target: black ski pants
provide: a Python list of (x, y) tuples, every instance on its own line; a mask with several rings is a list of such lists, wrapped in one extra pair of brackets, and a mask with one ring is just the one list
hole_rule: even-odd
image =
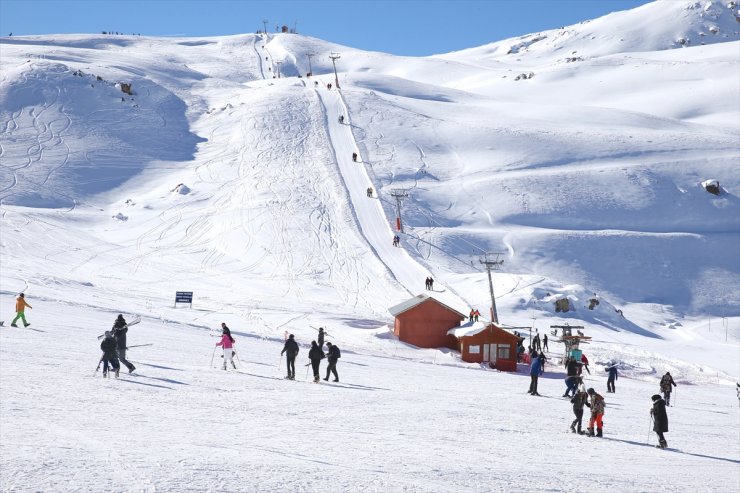
[(578, 432), (580, 432), (582, 428), (582, 420), (584, 412), (582, 408), (580, 409), (574, 409), (573, 411), (576, 417), (574, 421), (572, 423), (571, 428), (575, 427), (577, 424), (577, 428)]
[(607, 391), (613, 393), (615, 392), (615, 379), (609, 378), (607, 382)]
[(296, 354), (290, 353), (286, 353), (286, 361), (287, 367), (288, 377), (295, 378), (295, 364)]
[(103, 365), (103, 374), (106, 374), (109, 370), (109, 363), (112, 371), (114, 371), (120, 368), (118, 359), (112, 356), (106, 358), (105, 355), (102, 359)]
[(126, 349), (117, 349), (118, 360), (131, 371), (135, 368), (133, 364), (129, 362), (126, 358)]
[(337, 361), (336, 360), (332, 360), (330, 359), (328, 364), (326, 376), (325, 380), (328, 380), (331, 373), (333, 373), (335, 380), (338, 380), (338, 376), (336, 368)]
[(318, 381), (320, 377), (320, 365), (321, 361), (320, 359), (318, 360), (311, 360), (311, 364), (313, 372), (314, 380)]
[(531, 381), (529, 391), (529, 393), (533, 394), (537, 394), (538, 393), (537, 389), (538, 381), (538, 375), (531, 375)]
[(663, 392), (664, 396), (664, 401), (665, 399), (666, 406), (670, 406), (670, 399), (671, 391), (669, 390), (670, 391), (665, 391)]

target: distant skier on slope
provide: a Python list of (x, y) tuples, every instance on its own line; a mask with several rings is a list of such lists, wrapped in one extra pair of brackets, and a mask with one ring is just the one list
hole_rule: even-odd
[(295, 360), (299, 352), (299, 347), (297, 343), (294, 338), (294, 334), (290, 334), (288, 338), (285, 342), (284, 347), (281, 352), (281, 355), (285, 353), (286, 355), (287, 369), (287, 373), (286, 379), (295, 380)]
[(220, 340), (215, 346), (221, 346), (223, 349), (223, 358), (224, 356), (223, 370), (227, 370), (227, 364), (230, 363), (235, 370), (236, 366), (233, 360), (233, 355), (234, 351), (233, 346), (235, 342), (234, 338), (231, 335), (230, 330), (225, 323), (222, 323), (222, 336)]
[(119, 362), (126, 366), (131, 374), (136, 369), (135, 366), (126, 359), (127, 341), (127, 336), (128, 326), (122, 314), (119, 314), (114, 323), (112, 331), (117, 344), (117, 355)]
[(28, 327), (31, 324), (26, 321), (25, 314), (25, 307), (32, 308), (26, 301), (24, 293), (20, 293), (16, 300), (16, 305), (15, 309), (17, 313), (16, 316), (11, 323), (11, 327), (17, 327), (16, 323), (19, 318), (23, 321), (24, 327)]
[(326, 357), (323, 351), (316, 341), (312, 341), (311, 346), (308, 355), (313, 372), (314, 379), (313, 382), (318, 384), (320, 381), (320, 361)]
[(101, 343), (100, 347), (103, 352), (101, 360), (103, 364), (103, 377), (108, 378), (109, 364), (110, 364), (111, 369), (115, 371), (115, 377), (118, 378), (120, 367), (117, 357), (116, 350), (116, 342), (113, 336), (113, 331), (106, 331), (103, 341)]
[(530, 375), (531, 379), (530, 386), (528, 393), (534, 396), (540, 396), (537, 390), (538, 378), (543, 372), (541, 360), (539, 359), (536, 351), (533, 352), (530, 369)]
[(664, 396), (666, 406), (670, 406), (670, 396), (672, 391), (672, 387), (676, 387), (677, 386), (672, 377), (669, 371), (661, 378), (660, 385), (660, 389)]
[(338, 374), (336, 368), (337, 361), (341, 357), (341, 353), (338, 347), (327, 341), (328, 353), (327, 357), (328, 359), (328, 365), (326, 374), (325, 381), (328, 381), (330, 374), (333, 373), (334, 377), (334, 382), (339, 382)]
[(344, 115), (340, 115), (339, 118), (339, 123), (342, 124), (344, 123)]
[(653, 405), (650, 413), (654, 420), (653, 429), (657, 434), (659, 439), (658, 447), (663, 448), (667, 448), (667, 442), (663, 434), (664, 433), (668, 432), (668, 419), (666, 409), (666, 402), (662, 399), (660, 395), (657, 394), (652, 396)]
[[(572, 397), (570, 402), (573, 404), (573, 411), (575, 418), (570, 427), (570, 428), (573, 433), (577, 433), (581, 435), (585, 433), (582, 429), (582, 421), (584, 410), (584, 405), (590, 407), (588, 400), (588, 394), (582, 386), (576, 391), (576, 394)], [(577, 430), (575, 429), (577, 424)]]
[[(589, 388), (587, 392), (590, 397), (591, 417), (589, 421), (588, 435), (591, 436), (602, 437), (603, 435), (602, 431), (603, 427), (603, 417), (605, 409), (605, 402), (603, 397), (592, 388)], [(596, 426), (597, 433), (594, 436), (594, 426)]]
[(373, 189), (372, 187), (368, 187), (366, 191), (367, 195), (367, 197), (372, 197), (373, 195)]
[(318, 331), (318, 343), (319, 347), (323, 352), (323, 347), (325, 338), (325, 334), (326, 334), (323, 327), (320, 327)]
[(607, 389), (607, 393), (615, 393), (615, 380), (618, 379), (618, 373), (617, 364), (610, 365), (604, 369), (608, 372)]
[(358, 156), (357, 152), (353, 152), (352, 154), (352, 158), (353, 162), (357, 162), (358, 158)]
[(546, 333), (543, 338), (543, 348), (545, 351), (549, 351), (548, 344), (548, 337)]

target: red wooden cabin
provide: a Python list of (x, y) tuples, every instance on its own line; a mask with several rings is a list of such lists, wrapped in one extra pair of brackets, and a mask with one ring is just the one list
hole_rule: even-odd
[(457, 345), (456, 349), (460, 351), (462, 359), (467, 362), (478, 363), (488, 363), (493, 368), (503, 371), (517, 371), (516, 350), (518, 338), (512, 334), (490, 323), (486, 324), (478, 322), (468, 326), (452, 329), (447, 333), (457, 338)]
[(455, 348), (455, 341), (447, 335), (448, 330), (459, 326), (461, 321), (467, 319), (465, 315), (433, 298), (425, 294), (421, 294), (405, 302), (390, 308), (389, 312), (395, 317), (394, 328), (394, 333), (402, 341), (419, 347), (426, 348), (446, 347)]

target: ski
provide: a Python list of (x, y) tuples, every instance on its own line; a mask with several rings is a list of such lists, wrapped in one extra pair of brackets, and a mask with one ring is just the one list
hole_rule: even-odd
[[(132, 321), (127, 323), (126, 326), (127, 327), (138, 324), (141, 320), (139, 316), (136, 316)], [(100, 335), (96, 338), (99, 340), (105, 337), (105, 333)]]

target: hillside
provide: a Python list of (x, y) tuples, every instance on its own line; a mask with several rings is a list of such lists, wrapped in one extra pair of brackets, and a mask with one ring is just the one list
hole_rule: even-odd
[[(378, 491), (477, 491), (471, 477), (503, 489), (568, 491), (572, 476), (614, 460), (628, 475), (596, 472), (599, 485), (620, 491), (720, 489), (739, 480), (740, 448), (734, 385), (740, 376), (740, 172), (740, 40), (736, 5), (723, 1), (659, 1), (583, 23), (452, 53), (418, 58), (363, 51), (303, 35), (281, 34), (186, 38), (76, 34), (0, 38), (0, 321), (0, 453), (3, 491), (22, 491), (29, 475), (39, 491), (84, 489), (104, 466), (104, 490), (235, 491), (244, 480), (256, 491), (318, 490), (325, 482), (321, 466), (340, 478), (327, 489), (347, 492), (359, 483)], [(584, 456), (565, 429), (571, 406), (562, 399), (561, 345), (551, 348), (552, 363), (541, 387), (550, 398), (535, 402), (525, 393), (528, 368), (511, 375), (462, 362), (454, 351), (416, 349), (395, 340), (388, 308), (422, 292), (423, 277), (435, 278), (435, 297), (466, 314), (472, 306), (489, 316), (488, 277), (480, 262), (486, 252), (501, 252), (504, 267), (492, 275), (499, 319), (510, 326), (550, 332), (550, 325), (581, 325), (595, 338), (587, 350), (594, 369), (586, 384), (602, 388), (606, 363), (618, 362), (625, 392), (609, 397), (610, 438)], [(321, 325), (343, 349), (341, 384), (314, 386), (281, 381), (278, 358), (285, 333), (295, 333), (305, 351)], [(102, 383), (87, 377), (98, 355), (96, 338), (119, 313), (143, 316), (131, 338), (154, 346), (132, 352), (140, 374)], [(645, 443), (646, 412), (659, 375), (671, 370), (686, 408), (670, 409), (678, 448), (664, 479), (645, 479), (667, 461)], [(225, 320), (233, 328), (242, 359), (238, 372), (211, 372), (212, 330)], [(125, 436), (127, 466), (118, 466), (104, 439), (87, 429), (96, 409), (120, 411), (120, 419), (104, 428), (112, 436)], [(524, 487), (517, 479), (537, 440), (552, 446), (543, 457), (558, 473), (540, 473)], [(32, 329), (8, 329), (18, 292), (27, 293)], [(494, 442), (513, 448), (494, 473), (482, 464)], [(403, 190), (401, 247), (393, 246), (398, 190)], [(175, 291), (194, 291), (193, 308), (173, 307)], [(231, 425), (230, 444), (217, 442), (223, 417)], [(466, 438), (473, 428), (487, 430), (481, 442)], [(338, 51), (338, 92), (330, 58)], [(556, 313), (555, 303), (565, 298), (572, 309)], [(717, 196), (705, 188), (711, 179), (720, 183)], [(49, 472), (42, 480), (35, 463), (46, 464)], [(338, 445), (320, 451), (322, 438)], [(313, 77), (306, 77), (311, 52)]]

